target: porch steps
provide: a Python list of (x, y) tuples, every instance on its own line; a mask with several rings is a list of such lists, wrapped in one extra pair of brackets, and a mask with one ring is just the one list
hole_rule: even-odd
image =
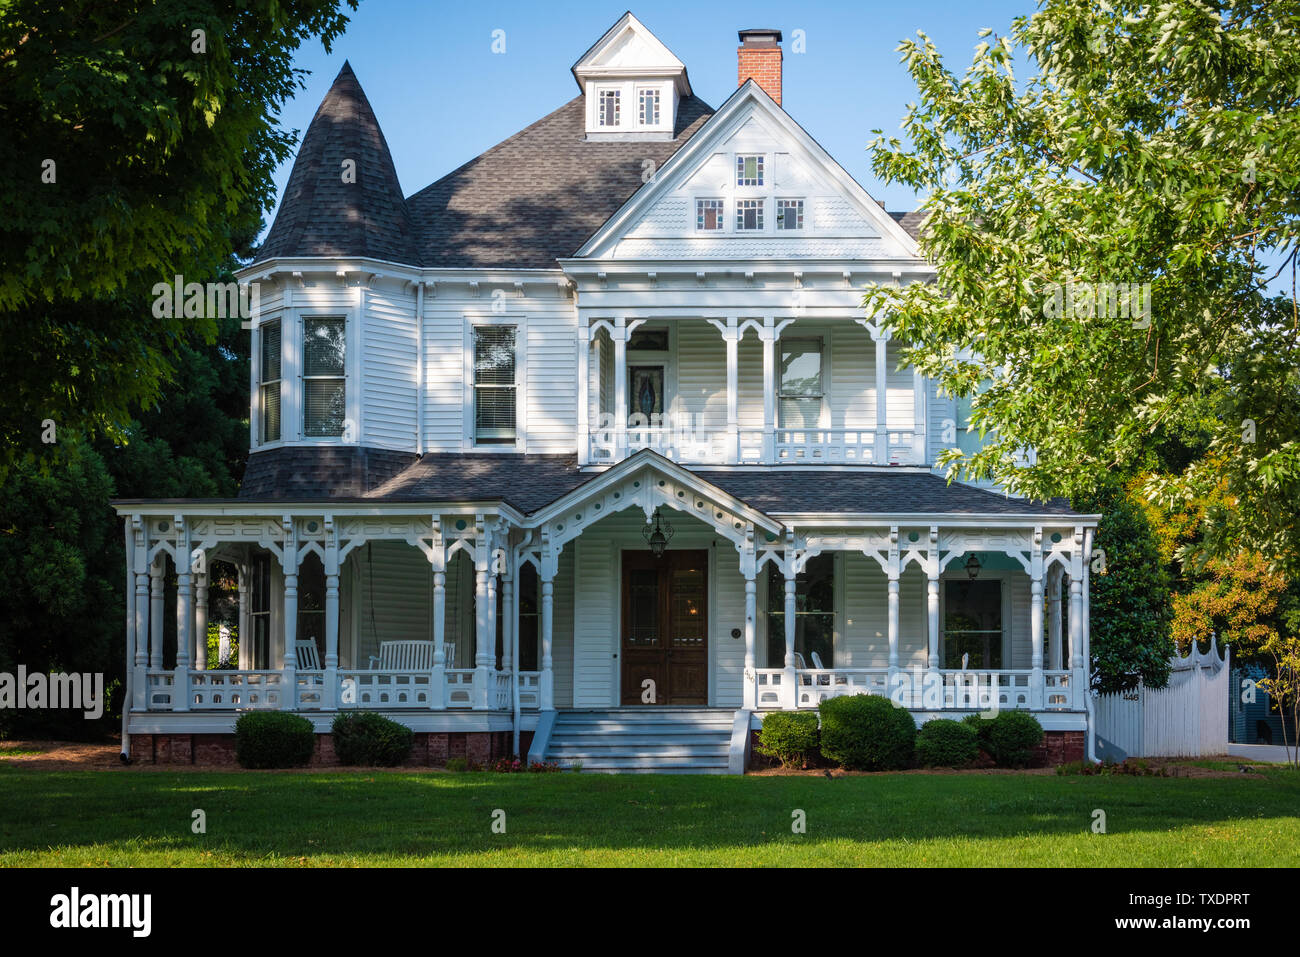
[(608, 773), (675, 773), (722, 774), (727, 772), (729, 746), (734, 714), (731, 709), (645, 708), (558, 712), (545, 757), (566, 767), (580, 762), (584, 771)]

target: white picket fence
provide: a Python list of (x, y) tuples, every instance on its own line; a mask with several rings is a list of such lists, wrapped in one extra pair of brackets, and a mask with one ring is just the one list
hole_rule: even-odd
[(1120, 760), (1128, 757), (1188, 757), (1226, 754), (1228, 749), (1229, 648), (1220, 657), (1216, 638), (1212, 638), (1210, 650), (1203, 654), (1193, 645), (1187, 656), (1174, 658), (1171, 663), (1170, 681), (1164, 689), (1151, 689), (1140, 685), (1131, 691), (1098, 696), (1095, 711), (1098, 758)]

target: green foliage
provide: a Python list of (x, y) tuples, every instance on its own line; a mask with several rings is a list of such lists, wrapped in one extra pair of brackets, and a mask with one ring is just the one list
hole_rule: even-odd
[[(1294, 94), (1300, 54), (1294, 3), (1150, 4), (1137, 0), (1098, 4), (1043, 0), (1035, 14), (1015, 20), (1007, 36), (991, 36), (977, 47), (969, 70), (954, 74), (925, 35), (899, 47), (919, 94), (902, 122), (908, 142), (880, 135), (870, 146), (875, 173), (927, 197), (921, 250), (936, 267), (936, 282), (870, 286), (864, 301), (908, 347), (904, 358), (956, 397), (974, 397), (970, 422), (986, 444), (966, 457), (956, 449), (940, 458), (952, 474), (995, 478), (1012, 490), (1036, 497), (1088, 495), (1102, 476), (1147, 464), (1177, 434), (1189, 455), (1172, 455), (1196, 488), (1227, 482), (1230, 503), (1209, 543), (1230, 551), (1244, 542), (1289, 568), (1300, 568), (1300, 445), (1297, 441), (1299, 323), (1291, 301), (1261, 320), (1262, 297), (1275, 266), (1295, 272), (1300, 196), (1300, 103)], [(1065, 286), (1083, 291), (1149, 284), (1149, 309), (1139, 316), (1077, 296), (1078, 308), (1062, 308)], [(1211, 447), (1197, 449), (1204, 398), (1228, 383)], [(1026, 446), (1036, 450), (1036, 463), (1022, 468), (1016, 454)], [(1254, 423), (1255, 441), (1242, 441), (1246, 419)]]
[(445, 767), (447, 771), (458, 772), (464, 772), (469, 770), (469, 762), (467, 758), (463, 757), (453, 757), (446, 761)]
[(783, 767), (803, 767), (808, 755), (816, 751), (819, 745), (818, 716), (812, 712), (778, 711), (765, 715), (759, 735), (758, 753), (779, 759)]
[(917, 733), (915, 748), (918, 764), (929, 767), (950, 767), (955, 768), (967, 766), (978, 758), (979, 748), (977, 733), (970, 725), (950, 719), (934, 719), (923, 724)]
[[(1168, 683), (1170, 657), (1175, 650), (1171, 636), (1170, 579), (1160, 555), (1159, 545), (1144, 511), (1115, 485), (1106, 485), (1094, 494), (1077, 498), (1072, 504), (1081, 512), (1102, 515), (1092, 548), (1099, 564), (1089, 577), (1091, 670), (1093, 687), (1102, 693), (1128, 690), (1141, 682), (1156, 689)], [(1105, 573), (1100, 572), (1100, 557), (1104, 551)]]
[(1034, 751), (1042, 742), (1044, 735), (1041, 725), (1033, 715), (1024, 711), (1000, 711), (991, 719), (983, 719), (979, 714), (967, 715), (962, 723), (975, 731), (979, 745), (995, 762), (1000, 767), (1025, 767), (1032, 761)]
[[(131, 408), (156, 401), (183, 344), (213, 339), (213, 317), (152, 316), (153, 285), (161, 281), (213, 281), (231, 251), (246, 251), (259, 231), (262, 213), (275, 207), (274, 170), (291, 155), (297, 133), (278, 128), (280, 108), (302, 84), (291, 58), (302, 43), (318, 35), (327, 51), (348, 22), (336, 0), (195, 0), (44, 3), (39, 0), (7, 0), (0, 22), (0, 107), (7, 131), (0, 141), (0, 222), (0, 336), (7, 346), (0, 358), (0, 476), (26, 453), (40, 453), (41, 422), (51, 418), (61, 432), (126, 439)], [(193, 31), (204, 31), (201, 50)]]
[(821, 724), (820, 747), (822, 755), (849, 770), (895, 770), (909, 767), (913, 757), (916, 734), (915, 721), (907, 710), (896, 706), (885, 697), (871, 695), (855, 695), (829, 698), (819, 705)]
[(298, 715), (277, 711), (255, 711), (243, 714), (235, 723), (235, 754), (240, 766), (252, 769), (292, 768), (305, 765), (310, 761), (315, 745), (315, 734), (310, 721)]
[(337, 715), (332, 724), (333, 743), (336, 756), (343, 765), (380, 766), (396, 766), (406, 762), (414, 744), (414, 733), (409, 727), (373, 712), (345, 712)]

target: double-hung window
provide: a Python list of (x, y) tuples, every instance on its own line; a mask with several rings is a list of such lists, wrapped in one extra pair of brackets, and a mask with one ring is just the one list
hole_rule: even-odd
[(479, 444), (501, 444), (516, 442), (516, 426), (517, 389), (516, 376), (516, 330), (514, 326), (477, 326), (474, 338), (474, 371), (475, 439)]
[(346, 412), (345, 320), (341, 318), (303, 318), (303, 435), (309, 437), (337, 437), (343, 435)]
[(824, 392), (822, 342), (820, 338), (781, 339), (780, 346), (780, 369), (778, 403), (781, 428), (815, 428), (819, 423)]
[(260, 417), (260, 441), (267, 444), (281, 439), (281, 372), (282, 358), (280, 321), (263, 323), (259, 328), (261, 348), (259, 395)]

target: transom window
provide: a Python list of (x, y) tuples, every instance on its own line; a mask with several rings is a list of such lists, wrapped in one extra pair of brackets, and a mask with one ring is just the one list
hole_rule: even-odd
[(737, 205), (737, 230), (744, 231), (762, 230), (764, 226), (764, 202), (760, 200), (738, 200)]
[[(795, 631), (795, 652), (803, 657), (805, 667), (812, 668), (816, 666), (813, 656), (815, 652), (823, 666), (830, 669), (834, 663), (835, 600), (834, 595), (834, 554), (827, 553), (809, 558), (804, 571), (796, 576)], [(768, 613), (768, 668), (784, 667), (785, 645), (785, 579), (775, 563), (768, 565), (767, 595)]]
[(723, 229), (723, 219), (724, 201), (720, 199), (701, 199), (696, 201), (697, 229), (705, 231), (719, 231)]
[(599, 93), (598, 102), (598, 124), (603, 127), (617, 127), (620, 123), (621, 95), (619, 90), (604, 90)]
[(758, 155), (737, 155), (737, 176), (736, 185), (745, 187), (752, 186), (764, 186), (764, 155)]
[(341, 318), (307, 318), (303, 324), (303, 435), (311, 437), (342, 436), (346, 415), (345, 338), (345, 320)]
[(776, 205), (776, 226), (778, 230), (802, 230), (804, 223), (804, 201), (800, 199), (778, 199)]
[(263, 443), (278, 441), (281, 437), (281, 366), (282, 358), (280, 321), (264, 323), (260, 328), (261, 348), (260, 382), (259, 386), (260, 402), (260, 436)]
[(654, 126), (660, 124), (660, 94), (658, 88), (644, 88), (639, 91), (638, 99), (639, 105), (639, 123), (644, 126)]
[(816, 428), (819, 422), (823, 400), (822, 343), (821, 338), (781, 339), (779, 395), (778, 400), (780, 423), (783, 428)]
[(517, 404), (515, 326), (483, 326), (475, 329), (474, 387), (475, 391), (475, 436), (478, 444), (513, 443), (516, 439), (516, 408)]

